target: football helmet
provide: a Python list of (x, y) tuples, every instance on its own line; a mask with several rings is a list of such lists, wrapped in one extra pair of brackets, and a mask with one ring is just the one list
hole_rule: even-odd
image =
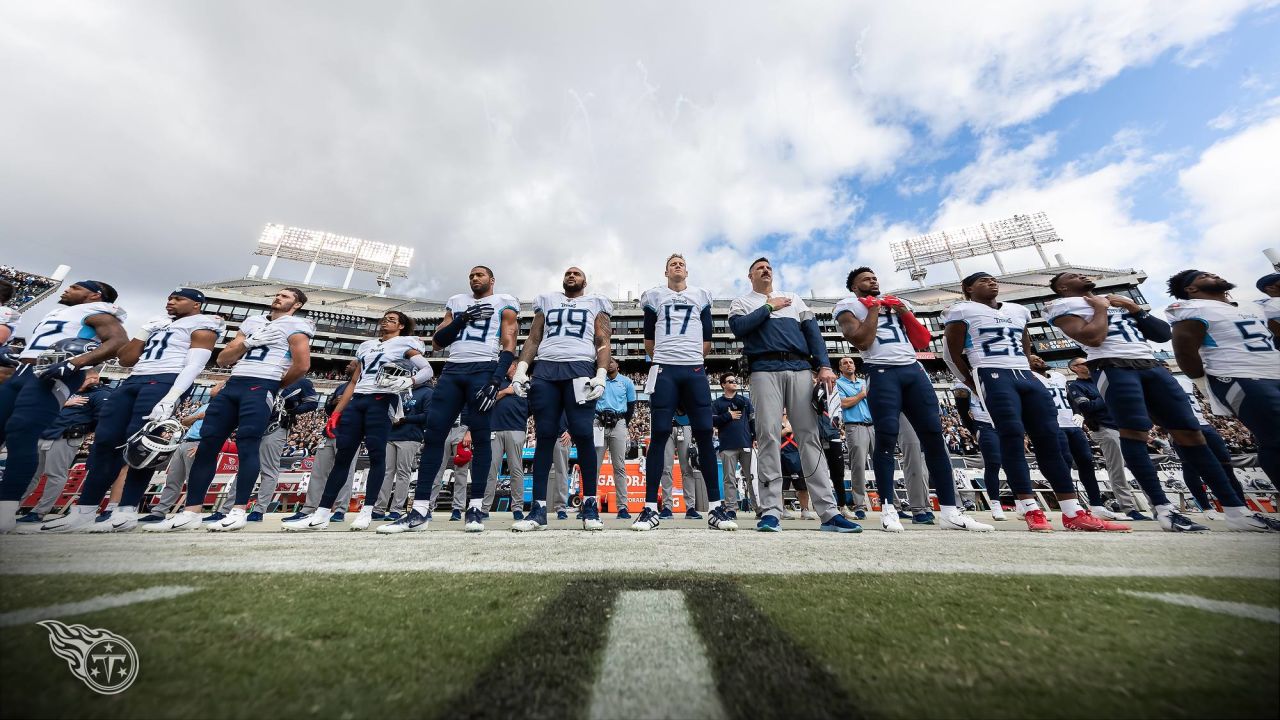
[(167, 462), (180, 445), (185, 429), (176, 418), (169, 418), (164, 420), (148, 422), (127, 440), (123, 447), (125, 460), (129, 467), (137, 469), (153, 469)]
[(375, 380), (377, 387), (393, 392), (402, 392), (412, 388), (413, 378), (417, 371), (414, 365), (407, 359), (398, 359), (384, 363), (379, 367)]
[(811, 394), (811, 406), (820, 417), (828, 411), (829, 395), (825, 384), (819, 382), (814, 384)]
[(98, 348), (101, 344), (98, 340), (90, 338), (66, 338), (56, 342), (38, 356), (34, 364), (33, 370), (37, 373), (77, 356), (90, 352)]

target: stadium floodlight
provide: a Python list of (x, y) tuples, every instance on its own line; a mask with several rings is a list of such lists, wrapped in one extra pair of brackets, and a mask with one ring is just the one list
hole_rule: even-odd
[(958, 229), (933, 232), (893, 243), (891, 249), (897, 270), (910, 270), (912, 279), (921, 283), (926, 273), (925, 266), (951, 261), (959, 276), (963, 276), (957, 260), (992, 254), (1002, 275), (1007, 272), (998, 253), (1025, 247), (1036, 247), (1046, 268), (1052, 267), (1041, 245), (1061, 240), (1043, 211), (1027, 215), (1017, 215), (1007, 218)]
[(309, 284), (317, 264), (348, 269), (342, 289), (348, 289), (355, 270), (377, 273), (383, 278), (407, 277), (410, 264), (414, 252), (413, 248), (372, 241), (325, 232), (272, 224), (267, 224), (260, 236), (255, 254), (271, 257), (262, 276), (266, 280), (272, 271), (277, 258), (311, 262), (303, 284)]

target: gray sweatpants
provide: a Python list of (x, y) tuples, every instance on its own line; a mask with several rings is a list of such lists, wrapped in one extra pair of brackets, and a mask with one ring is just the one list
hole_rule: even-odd
[(569, 455), (569, 446), (563, 444), (557, 439), (553, 459), (553, 465), (549, 473), (546, 506), (549, 512), (557, 512), (567, 509), (568, 501), (569, 469), (568, 465)]
[(601, 428), (603, 432), (604, 444), (596, 447), (596, 455), (597, 461), (603, 463), (606, 447), (610, 458), (613, 470), (613, 476), (615, 487), (615, 506), (613, 510), (626, 507), (628, 499), (627, 477), (625, 457), (629, 436), (627, 424), (623, 419), (616, 420), (612, 427), (603, 427), (598, 416), (594, 421), (596, 427)]
[(902, 462), (909, 504), (913, 512), (922, 512), (931, 508), (929, 500), (929, 490), (924, 457), (918, 437), (904, 414), (900, 418), (898, 443), (903, 455)]
[(166, 480), (158, 500), (151, 510), (152, 514), (167, 514), (182, 499), (183, 489), (188, 477), (193, 459), (193, 455), (199, 444), (199, 440), (183, 442), (171, 458), (166, 471)]
[(869, 507), (867, 488), (866, 465), (874, 444), (874, 427), (867, 425), (860, 425), (849, 423), (844, 426), (846, 454), (846, 463), (851, 475), (852, 501), (850, 507), (855, 510), (867, 511)]
[(520, 509), (523, 505), (523, 495), (525, 474), (523, 464), (523, 451), (526, 434), (526, 430), (508, 430), (492, 432), (491, 448), (492, 456), (482, 507), (484, 512), (489, 512), (495, 505), (499, 474), (504, 456), (507, 458), (511, 492), (511, 510)]
[(1089, 431), (1098, 443), (1102, 453), (1112, 493), (1121, 507), (1121, 512), (1128, 512), (1139, 507), (1125, 472), (1121, 448), (1119, 431), (1113, 428), (1101, 427), (1096, 431)]
[[(323, 495), (327, 479), (336, 461), (336, 442), (327, 438), (323, 446), (316, 450), (302, 512), (309, 515), (316, 510)], [(353, 459), (345, 482), (334, 505), (334, 510), (345, 512), (349, 506), (356, 469), (358, 462)]]
[(50, 512), (66, 486), (70, 469), (73, 464), (78, 450), (83, 442), (83, 438), (67, 439), (60, 438), (52, 440), (41, 439), (38, 444), (39, 452), (38, 467), (23, 497), (34, 491), (42, 475), (46, 477), (46, 482), (41, 495), (32, 511), (42, 516)]
[(686, 510), (695, 509), (700, 512), (705, 512), (709, 509), (707, 492), (703, 476), (697, 465), (697, 458), (690, 458), (690, 451), (692, 432), (688, 426), (676, 426), (667, 444), (663, 477), (661, 483), (664, 507), (669, 510), (673, 507), (673, 471), (675, 458), (678, 456), (682, 472), (682, 485)]
[(758, 505), (754, 483), (755, 479), (751, 468), (752, 448), (747, 448), (720, 450), (719, 457), (724, 477), (723, 494), (725, 502), (731, 510), (736, 510), (740, 501), (738, 487), (739, 469), (741, 479), (744, 484), (751, 508), (755, 509)]
[[(265, 512), (274, 498), (280, 472), (280, 462), (282, 453), (288, 438), (288, 430), (281, 427), (261, 439), (259, 458), (261, 467), (257, 489), (257, 497), (256, 510)], [(235, 493), (235, 478), (227, 486), (226, 494), (218, 510), (224, 513), (228, 513), (234, 503)]]
[(390, 509), (401, 511), (405, 510), (407, 494), (413, 471), (413, 463), (420, 453), (422, 443), (412, 440), (388, 441), (386, 452), (386, 468), (389, 476), (383, 484), (375, 501), (374, 510), (385, 514)]
[(454, 426), (447, 437), (445, 454), (444, 459), (433, 481), (430, 497), (431, 511), (435, 512), (438, 497), (442, 489), (445, 472), (451, 472), (451, 482), (452, 488), (451, 509), (459, 512), (466, 510), (467, 500), (467, 491), (472, 465), (471, 460), (459, 467), (454, 467), (451, 460), (456, 454), (458, 448), (468, 430), (466, 426)]
[(806, 474), (805, 483), (813, 508), (824, 523), (838, 514), (825, 455), (822, 449), (817, 426), (818, 418), (810, 404), (813, 376), (809, 370), (751, 372), (750, 385), (755, 406), (758, 443), (757, 470), (760, 478), (759, 497), (763, 514), (782, 519), (782, 476), (780, 454), (783, 409), (786, 409), (801, 456), (801, 466)]

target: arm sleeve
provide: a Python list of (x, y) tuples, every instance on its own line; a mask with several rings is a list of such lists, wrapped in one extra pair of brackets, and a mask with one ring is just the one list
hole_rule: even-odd
[(770, 311), (767, 306), (762, 306), (749, 313), (740, 315), (730, 315), (729, 322), (730, 328), (735, 337), (740, 339), (756, 331), (769, 317)]
[(1166, 322), (1146, 312), (1138, 314), (1130, 314), (1129, 317), (1133, 319), (1139, 329), (1147, 339), (1159, 343), (1168, 342), (1172, 337), (1170, 325)]
[(175, 380), (173, 385), (163, 399), (170, 401), (175, 401), (183, 395), (191, 386), (195, 380), (204, 369), (206, 364), (212, 355), (212, 350), (200, 348), (189, 348), (186, 357), (186, 363)]
[(445, 346), (452, 344), (459, 336), (464, 325), (455, 315), (447, 326), (437, 327), (433, 335), (433, 341)]
[(702, 326), (702, 338), (704, 342), (711, 342), (713, 335), (713, 320), (710, 305), (703, 308), (700, 318)]
[(654, 340), (656, 336), (656, 328), (657, 316), (656, 312), (651, 309), (646, 307), (644, 310), (643, 331), (643, 336), (645, 340)]
[(433, 376), (434, 372), (430, 364), (424, 355), (416, 355), (408, 358), (411, 364), (418, 370), (413, 377), (413, 382), (416, 387), (430, 380)]
[(801, 329), (804, 334), (809, 352), (811, 356), (811, 364), (815, 370), (825, 367), (829, 367), (830, 363), (824, 340), (816, 320), (812, 319), (807, 319), (801, 322)]

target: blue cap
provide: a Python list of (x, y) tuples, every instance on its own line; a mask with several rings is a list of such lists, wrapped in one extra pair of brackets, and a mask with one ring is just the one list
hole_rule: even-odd
[(995, 277), (992, 275), (984, 271), (978, 271), (964, 278), (961, 284), (963, 288), (967, 288), (973, 284), (978, 280), (985, 277)]
[(196, 289), (179, 287), (170, 293), (169, 297), (177, 296), (189, 299), (201, 303), (205, 303), (205, 297), (203, 293)]
[(1260, 291), (1264, 291), (1265, 288), (1273, 284), (1280, 283), (1280, 272), (1279, 272), (1266, 275), (1260, 278), (1256, 283), (1256, 288)]

